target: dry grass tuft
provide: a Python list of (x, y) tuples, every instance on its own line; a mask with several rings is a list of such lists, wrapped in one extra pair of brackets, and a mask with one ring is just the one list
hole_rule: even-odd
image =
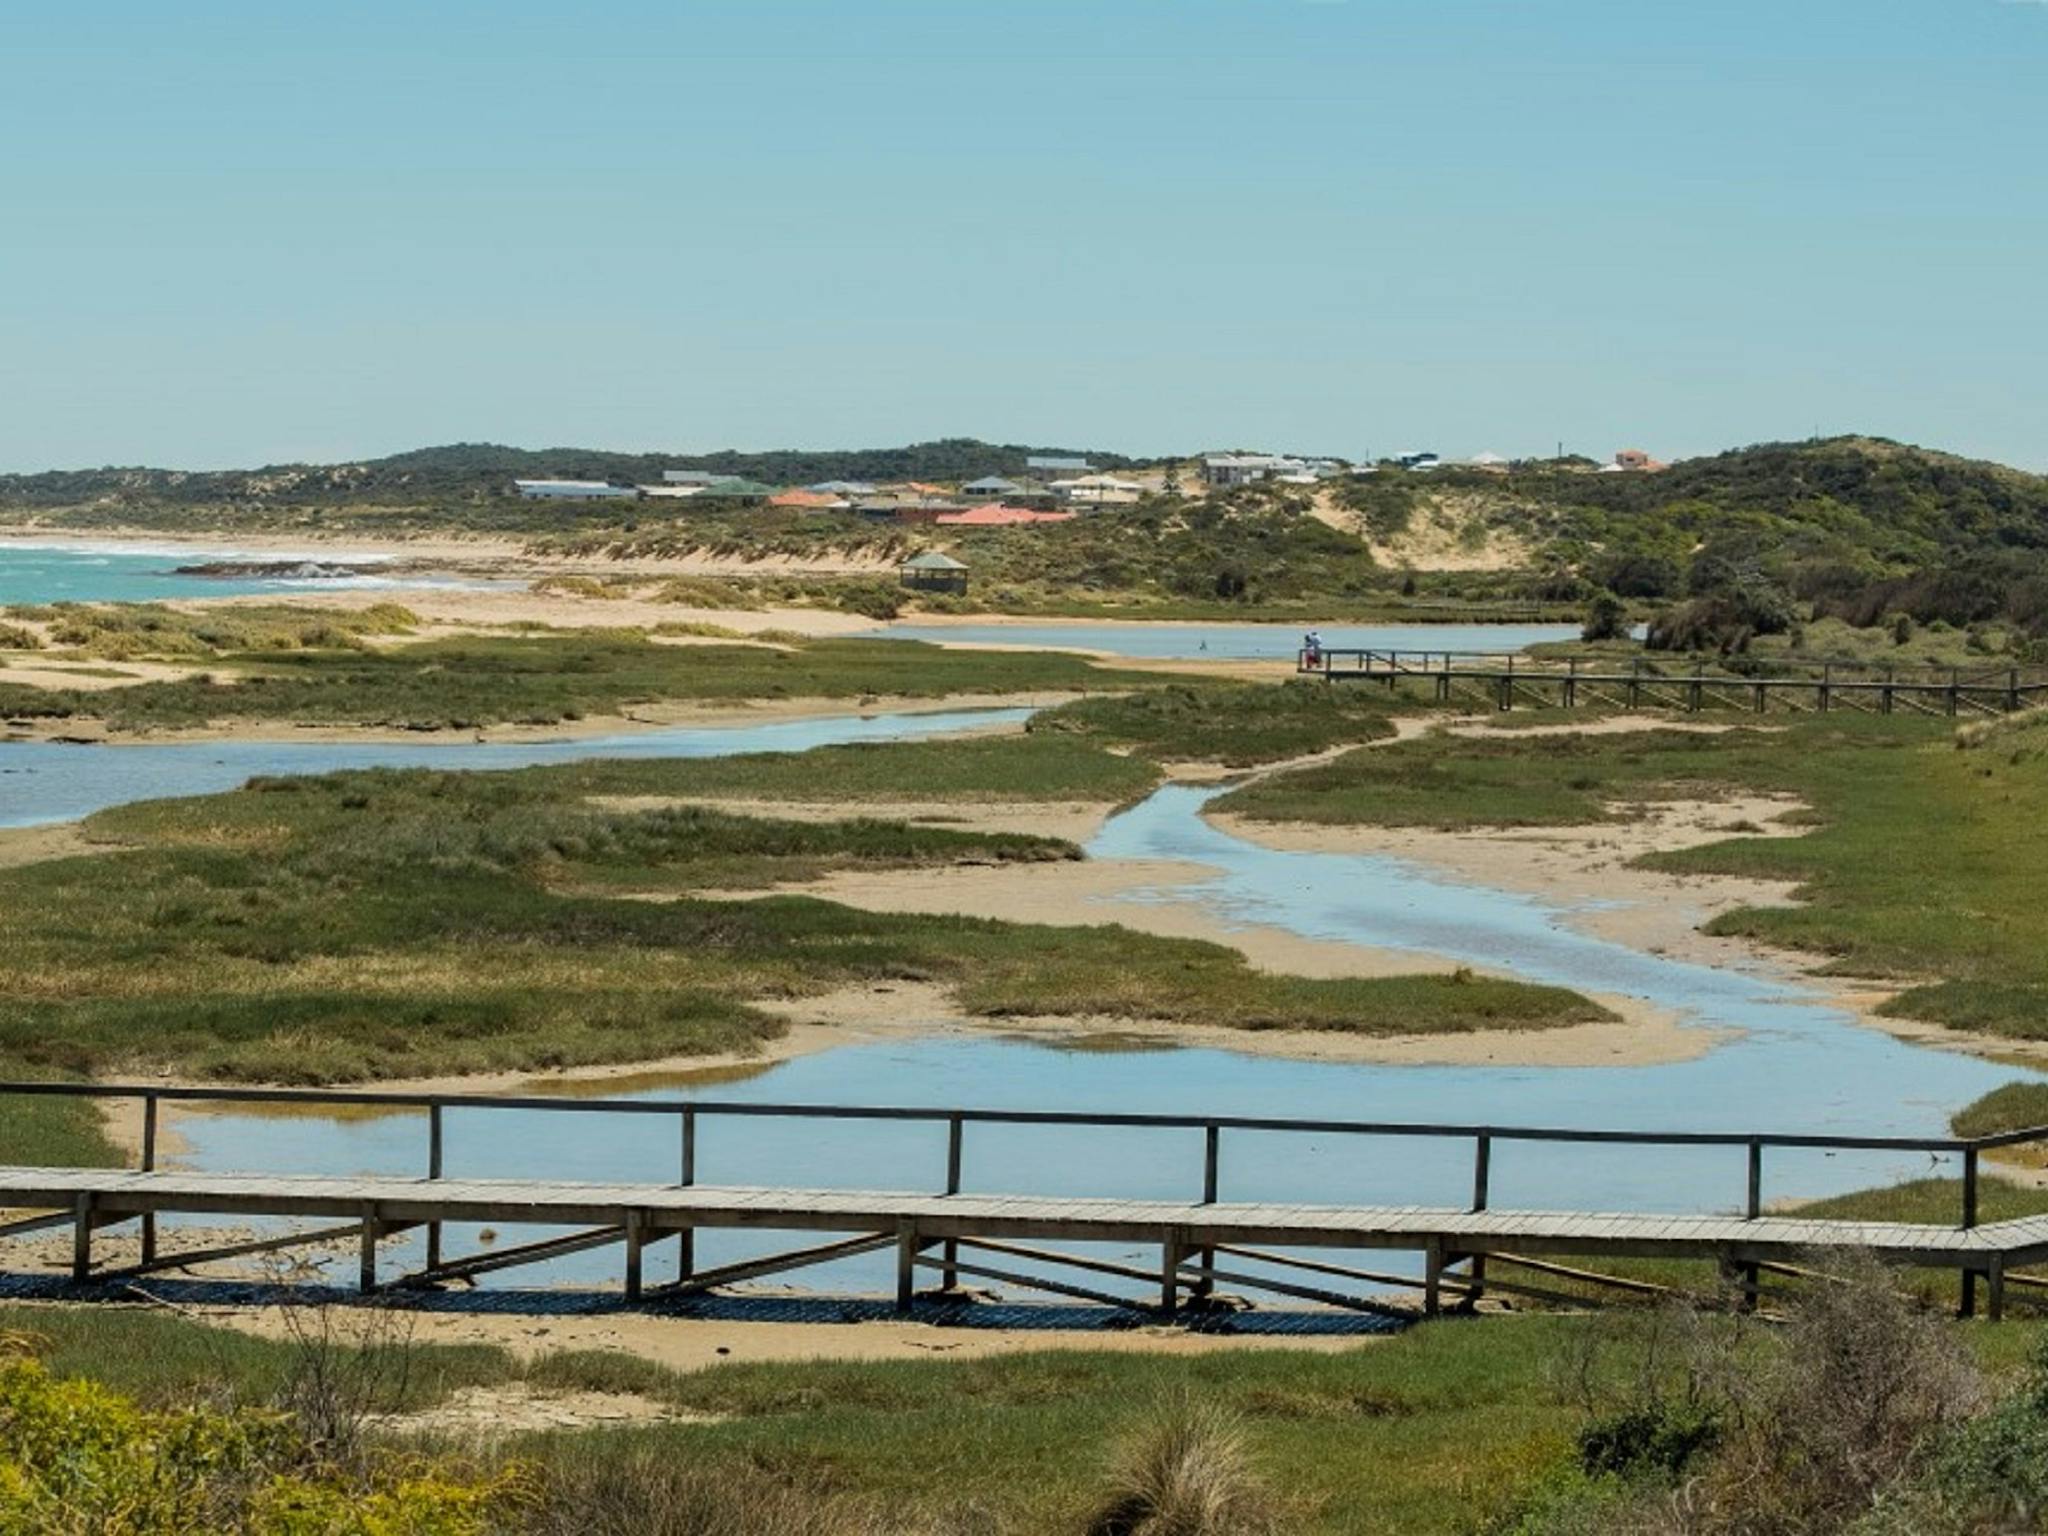
[(1167, 1402), (1120, 1447), (1111, 1467), (1108, 1493), (1088, 1526), (1089, 1536), (1261, 1536), (1279, 1529), (1273, 1501), (1251, 1460), (1243, 1424), (1229, 1409), (1191, 1397)]

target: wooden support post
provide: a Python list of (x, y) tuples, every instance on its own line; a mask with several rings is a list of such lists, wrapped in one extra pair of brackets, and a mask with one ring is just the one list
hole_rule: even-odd
[(2019, 688), (2019, 673), (2017, 668), (2011, 668), (2009, 672), (2006, 706), (2008, 713), (2017, 713), (2022, 705)]
[[(964, 1134), (964, 1118), (956, 1112), (949, 1118), (947, 1169), (945, 1194), (949, 1196), (959, 1194), (961, 1187)], [(943, 1246), (944, 1266), (941, 1271), (942, 1289), (950, 1293), (957, 1285), (958, 1242), (954, 1239), (947, 1239)]]
[[(1204, 1140), (1204, 1166), (1202, 1204), (1216, 1204), (1219, 1192), (1221, 1127), (1212, 1124), (1205, 1127)], [(1191, 1289), (1196, 1297), (1205, 1299), (1214, 1293), (1214, 1277), (1204, 1273)], [(1213, 1267), (1215, 1259), (1215, 1248), (1205, 1247), (1197, 1251), (1199, 1265), (1205, 1270)]]
[(1431, 1239), (1425, 1249), (1424, 1314), (1426, 1318), (1438, 1318), (1441, 1314), (1441, 1306), (1444, 1264), (1444, 1249), (1440, 1239)]
[(1952, 668), (1952, 674), (1946, 697), (1947, 713), (1950, 717), (1956, 716), (1959, 708), (1960, 686), (1959, 669)]
[(644, 1233), (643, 1216), (640, 1211), (629, 1209), (625, 1214), (624, 1294), (627, 1302), (636, 1303), (641, 1299), (643, 1290), (643, 1267)]
[(1703, 708), (1703, 683), (1702, 679), (1703, 663), (1696, 662), (1695, 674), (1688, 684), (1688, 712), (1698, 713)]
[[(1750, 1138), (1747, 1149), (1747, 1193), (1745, 1210), (1747, 1219), (1756, 1220), (1762, 1213), (1763, 1143), (1759, 1138)], [(1742, 1265), (1742, 1287), (1739, 1305), (1744, 1310), (1753, 1310), (1756, 1304), (1758, 1287), (1760, 1283), (1760, 1271), (1754, 1263)]]
[(74, 1204), (72, 1280), (79, 1284), (89, 1279), (92, 1269), (92, 1237), (94, 1225), (94, 1195), (90, 1192), (80, 1192)]
[(915, 1224), (906, 1222), (898, 1229), (897, 1246), (896, 1312), (906, 1314), (912, 1311), (915, 1297), (915, 1269), (919, 1246), (919, 1241)]
[(366, 1202), (362, 1208), (361, 1229), (359, 1245), (359, 1292), (364, 1295), (374, 1294), (378, 1290), (377, 1273), (377, 1243), (382, 1231), (382, 1223), (378, 1220), (375, 1204)]
[[(429, 1141), (428, 1180), (438, 1180), (443, 1177), (444, 1159), (444, 1106), (436, 1102), (429, 1105)], [(431, 1221), (427, 1223), (425, 1264), (429, 1271), (439, 1268), (442, 1261), (442, 1222)]]
[(1999, 1322), (2003, 1320), (2005, 1293), (2004, 1255), (1994, 1253), (1990, 1259), (1987, 1274), (1988, 1308), (1987, 1315), (1990, 1322)]
[[(1963, 1195), (1962, 1228), (1966, 1230), (1976, 1227), (1978, 1219), (1979, 1152), (1975, 1145), (1964, 1149)], [(1959, 1315), (1964, 1318), (1975, 1317), (1977, 1272), (1971, 1268), (1962, 1271)]]
[[(1487, 1210), (1490, 1194), (1491, 1135), (1481, 1130), (1475, 1141), (1474, 1186), (1472, 1210), (1482, 1212)], [(1469, 1264), (1470, 1285), (1466, 1299), (1468, 1305), (1475, 1303), (1483, 1296), (1486, 1282), (1486, 1259), (1484, 1255), (1473, 1255)]]
[(1568, 669), (1562, 690), (1564, 707), (1568, 709), (1576, 706), (1576, 657), (1568, 658)]
[[(140, 1156), (141, 1172), (151, 1172), (155, 1169), (159, 1122), (160, 1101), (155, 1093), (144, 1094), (142, 1142)], [(145, 1212), (141, 1219), (141, 1264), (146, 1268), (155, 1262), (158, 1240), (156, 1213)]]
[[(680, 1186), (687, 1187), (694, 1185), (696, 1176), (697, 1144), (697, 1115), (693, 1108), (685, 1108), (681, 1114)], [(678, 1233), (678, 1280), (687, 1280), (695, 1273), (695, 1258), (694, 1229), (686, 1228)]]
[(1640, 696), (1640, 683), (1642, 664), (1640, 657), (1633, 659), (1631, 676), (1628, 687), (1628, 704), (1631, 709), (1639, 708)]
[(1831, 706), (1832, 687), (1831, 682), (1831, 663), (1824, 663), (1818, 691), (1818, 705), (1820, 713), (1829, 713)]
[(1160, 1309), (1167, 1318), (1175, 1317), (1179, 1310), (1179, 1270), (1185, 1251), (1177, 1234), (1170, 1232), (1162, 1239), (1161, 1290)]

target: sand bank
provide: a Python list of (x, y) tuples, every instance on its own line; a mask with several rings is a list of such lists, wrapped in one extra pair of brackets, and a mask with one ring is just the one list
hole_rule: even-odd
[[(543, 725), (502, 724), (454, 729), (434, 729), (306, 724), (267, 720), (235, 721), (176, 729), (111, 732), (104, 721), (89, 717), (23, 720), (8, 728), (13, 739), (74, 741), (116, 747), (206, 741), (379, 744), (498, 743), (573, 741), (676, 728), (738, 728), (812, 719), (1055, 707), (1085, 696), (1070, 690), (988, 694), (966, 693), (929, 697), (793, 698), (766, 700), (677, 700), (634, 705), (627, 714), (590, 716)], [(1002, 733), (1022, 727), (995, 723), (963, 729), (960, 735)]]

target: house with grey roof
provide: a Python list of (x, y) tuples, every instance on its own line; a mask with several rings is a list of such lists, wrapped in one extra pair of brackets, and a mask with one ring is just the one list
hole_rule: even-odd
[(1023, 489), (1019, 484), (998, 476), (990, 475), (965, 484), (961, 488), (964, 495), (976, 499), (997, 499), (1018, 493)]
[(1095, 466), (1084, 458), (1036, 455), (1027, 456), (1026, 468), (1031, 478), (1042, 481), (1051, 481), (1086, 475), (1094, 472)]

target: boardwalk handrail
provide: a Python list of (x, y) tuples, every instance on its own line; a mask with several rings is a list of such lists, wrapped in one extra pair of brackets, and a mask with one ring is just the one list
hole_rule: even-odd
[(553, 1112), (905, 1121), (1199, 1130), (1462, 1139), (1486, 1136), (1498, 1140), (1673, 1146), (1763, 1146), (1767, 1148), (1918, 1152), (1958, 1154), (2048, 1140), (2048, 1125), (1973, 1137), (1869, 1136), (1811, 1132), (1679, 1131), (1233, 1115), (1046, 1110), (910, 1105), (844, 1105), (726, 1100), (585, 1098), (561, 1095), (418, 1092), (369, 1089), (317, 1089), (169, 1084), (0, 1081), (0, 1097), (22, 1095), (194, 1102), (385, 1107), (396, 1109), (492, 1109)]
[[(963, 1197), (964, 1134), (969, 1125), (1067, 1126), (1203, 1132), (1199, 1210), (1253, 1209), (1221, 1206), (1221, 1148), (1224, 1131), (1470, 1141), (1473, 1219), (1486, 1214), (1495, 1142), (1745, 1149), (1748, 1180), (1737, 1231), (1754, 1234), (1772, 1226), (1763, 1209), (1764, 1155), (1768, 1150), (1874, 1151), (1961, 1155), (1960, 1235), (1978, 1228), (1980, 1159), (1987, 1150), (2048, 1140), (2048, 1125), (1972, 1137), (1851, 1135), (1817, 1132), (1675, 1131), (1287, 1117), (894, 1105), (843, 1105), (672, 1098), (614, 1098), (169, 1084), (0, 1081), (0, 1095), (142, 1102), (139, 1173), (161, 1182), (157, 1162), (161, 1109), (166, 1103), (381, 1108), (427, 1112), (427, 1186), (445, 1177), (445, 1120), (452, 1109), (671, 1116), (681, 1128), (679, 1176), (669, 1187), (685, 1195), (696, 1191), (698, 1122), (714, 1118), (908, 1122), (947, 1126), (942, 1197)], [(169, 1259), (157, 1252), (157, 1210), (139, 1177), (134, 1184), (78, 1193), (74, 1209), (0, 1222), (0, 1236), (24, 1234), (67, 1222), (74, 1227), (74, 1279), (91, 1274), (93, 1230), (122, 1201), (142, 1221), (139, 1273), (214, 1257), (240, 1255), (321, 1238), (356, 1235), (362, 1244), (363, 1289), (375, 1288), (376, 1242), (411, 1225), (426, 1228), (426, 1266), (413, 1282), (472, 1274), (622, 1240), (628, 1245), (628, 1298), (639, 1296), (643, 1210), (634, 1205), (593, 1231), (443, 1263), (441, 1235), (446, 1212), (462, 1208), (453, 1196), (426, 1214), (384, 1216), (372, 1199), (355, 1226), (248, 1242)], [(991, 1248), (987, 1231), (939, 1232), (942, 1257), (924, 1257), (916, 1222), (889, 1236), (884, 1232), (710, 1271), (695, 1271), (689, 1220), (680, 1232), (682, 1286), (696, 1289), (897, 1242), (899, 1306), (909, 1306), (912, 1273), (920, 1264), (940, 1269), (949, 1290), (961, 1273), (1017, 1280), (1019, 1275), (960, 1259), (960, 1248)], [(1165, 1242), (1164, 1309), (1170, 1313), (1182, 1268), (1195, 1277), (1197, 1294), (1231, 1273), (1216, 1268), (1214, 1255), (1243, 1249), (1169, 1235)], [(1781, 1249), (1724, 1234), (1724, 1259), (1754, 1297), (1761, 1261)], [(1973, 1312), (1979, 1260), (1991, 1281), (1994, 1317), (2003, 1309), (2003, 1257), (1962, 1254), (1962, 1311)], [(1426, 1313), (1436, 1312), (1450, 1248), (1432, 1236), (1424, 1285)], [(1463, 1292), (1475, 1299), (1485, 1287), (1484, 1250), (1465, 1238), (1471, 1268)], [(16, 1188), (42, 1190), (53, 1170), (0, 1169)], [(1238, 1275), (1284, 1294), (1324, 1297), (1323, 1291)], [(1100, 1270), (1104, 1261), (1041, 1253), (1038, 1257)], [(1941, 1231), (1934, 1224), (1908, 1224), (1900, 1231)], [(1389, 1278), (1351, 1270), (1356, 1279)], [(1266, 1253), (1265, 1262), (1298, 1262)], [(1539, 1232), (1527, 1241), (1552, 1242)]]

